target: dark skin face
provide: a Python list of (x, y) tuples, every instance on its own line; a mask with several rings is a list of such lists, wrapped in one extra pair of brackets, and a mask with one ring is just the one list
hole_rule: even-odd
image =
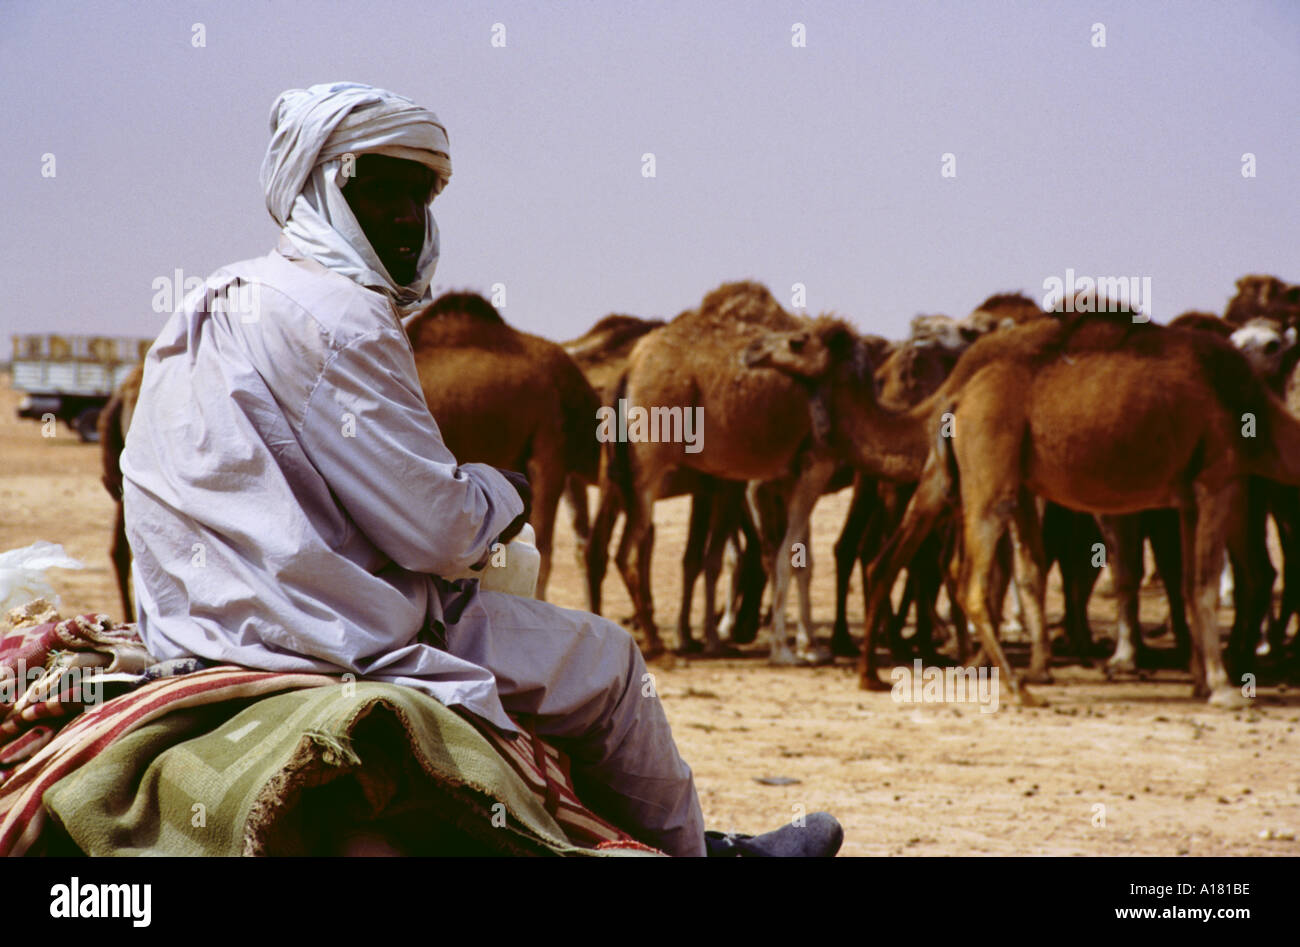
[(378, 154), (357, 155), (354, 174), (343, 186), (342, 193), (377, 256), (397, 283), (404, 286), (414, 282), (425, 236), (425, 211), (430, 199), (436, 176), (431, 169), (420, 163)]

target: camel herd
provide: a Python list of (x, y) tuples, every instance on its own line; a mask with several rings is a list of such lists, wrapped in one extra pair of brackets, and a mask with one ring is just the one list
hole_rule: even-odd
[[(758, 282), (727, 283), (670, 321), (608, 315), (579, 338), (561, 345), (511, 328), (487, 300), (473, 293), (446, 294), (405, 322), (426, 399), (455, 457), (526, 472), (534, 488), (534, 525), (542, 560), (537, 593), (544, 597), (560, 500), (568, 496), (592, 610), (598, 612), (610, 548), (633, 602), (647, 657), (663, 651), (649, 588), (654, 502), (685, 494), (693, 498), (678, 626), (679, 650), (723, 654), (757, 636), (765, 585), (771, 588), (771, 662), (810, 665), (857, 654), (862, 687), (883, 689), (881, 659), (952, 662), (936, 648), (937, 626), (955, 625), (957, 660), (993, 663), (1021, 702), (1037, 702), (1025, 684), (1050, 681), (1053, 652), (1044, 617), (1045, 578), (1052, 564), (1060, 566), (1066, 611), (1062, 647), (1085, 664), (1098, 656), (1087, 619), (1087, 602), (1103, 561), (1110, 569), (1120, 619), (1107, 670), (1134, 670), (1151, 660), (1136, 615), (1148, 539), (1169, 599), (1175, 659), (1190, 664), (1196, 695), (1229, 707), (1248, 700), (1241, 680), (1263, 659), (1295, 663), (1295, 640), (1286, 634), (1300, 602), (1300, 287), (1267, 276), (1246, 276), (1223, 315), (1189, 312), (1163, 327), (1116, 301), (1081, 296), (1051, 312), (1022, 294), (995, 294), (965, 317), (919, 316), (902, 342), (860, 333), (842, 319), (788, 313)], [(836, 617), (829, 646), (815, 641), (811, 608), (811, 512), (821, 495), (853, 484), (853, 500), (836, 548)], [(120, 500), (118, 462), (141, 377), (129, 378), (101, 416), (105, 487)], [(696, 411), (703, 425), (694, 444), (681, 437), (638, 436), (624, 415), (639, 408)], [(1012, 577), (1031, 651), (1027, 670), (1013, 668), (998, 635)], [(855, 563), (861, 564), (866, 605), (863, 641), (855, 643), (846, 620), (847, 588)], [(1225, 656), (1215, 618), (1226, 551), (1235, 619)], [(127, 615), (129, 558), (119, 504), (112, 554)], [(1282, 607), (1274, 613), (1274, 568), (1265, 542), (1271, 516), (1282, 550)], [(702, 571), (705, 597), (703, 643), (690, 629), (692, 593)], [(792, 578), (801, 599), (793, 642), (787, 636), (785, 606)], [(729, 548), (736, 553), (720, 618), (715, 595)], [(621, 411), (618, 438), (597, 437), (598, 419)], [(589, 516), (587, 486), (599, 486), (598, 508)], [(946, 621), (935, 606), (944, 587), (951, 605)], [(902, 572), (907, 574), (898, 608), (890, 596)], [(903, 623), (914, 607), (916, 633), (904, 638)]]

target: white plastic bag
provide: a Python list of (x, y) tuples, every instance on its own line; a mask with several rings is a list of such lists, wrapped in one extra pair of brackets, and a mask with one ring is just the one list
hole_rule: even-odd
[(11, 609), (38, 598), (44, 598), (56, 605), (61, 604), (58, 595), (45, 579), (44, 572), (51, 568), (79, 569), (86, 568), (83, 563), (68, 556), (61, 544), (39, 541), (29, 546), (0, 553), (0, 617)]

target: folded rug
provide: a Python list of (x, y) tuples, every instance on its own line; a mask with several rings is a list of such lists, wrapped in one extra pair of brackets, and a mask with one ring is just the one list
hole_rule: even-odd
[[(580, 832), (548, 813), (545, 798), (524, 781), (489, 740), (460, 715), (412, 688), (360, 681), (294, 690), (236, 706), (229, 701), (167, 714), (133, 730), (44, 792), (45, 806), (80, 849), (89, 854), (214, 855), (341, 855), (348, 840), (362, 833), (403, 854), (491, 855), (622, 854), (652, 852), (583, 810)], [(584, 835), (588, 848), (575, 844), (570, 833)], [(189, 676), (190, 680), (224, 672), (204, 671)]]
[[(565, 755), (526, 732), (512, 738), (471, 715), (453, 711), (413, 689), (315, 674), (276, 673), (226, 666), (197, 670), (197, 661), (152, 664), (132, 625), (116, 625), (101, 614), (60, 621), (46, 610), (28, 608), (23, 614), (55, 619), (14, 629), (0, 638), (0, 742), (0, 855), (22, 854), (38, 844), (51, 811), (77, 846), (90, 854), (274, 854), (335, 852), (357, 833), (387, 841), (392, 849), (431, 854), (604, 854), (655, 853), (583, 807), (573, 790)], [(104, 701), (107, 685), (128, 691)]]

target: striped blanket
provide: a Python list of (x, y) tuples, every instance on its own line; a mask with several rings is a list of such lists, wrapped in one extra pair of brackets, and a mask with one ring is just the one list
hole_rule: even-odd
[[(521, 854), (636, 854), (653, 852), (582, 806), (573, 790), (564, 754), (526, 733), (512, 739), (469, 715), (452, 711), (414, 689), (316, 674), (277, 673), (229, 667), (152, 666), (132, 626), (115, 625), (103, 615), (18, 628), (0, 640), (0, 682), (21, 680), (22, 666), (45, 668), (27, 687), (13, 686), (0, 727), (0, 759), (10, 761), (0, 773), (0, 855), (39, 851), (52, 814), (57, 828), (88, 854), (337, 854), (345, 837), (358, 832), (376, 835), (411, 853)], [(92, 667), (126, 692), (105, 701), (82, 677), (68, 686), (73, 668)], [(95, 656), (69, 662), (67, 653)]]

